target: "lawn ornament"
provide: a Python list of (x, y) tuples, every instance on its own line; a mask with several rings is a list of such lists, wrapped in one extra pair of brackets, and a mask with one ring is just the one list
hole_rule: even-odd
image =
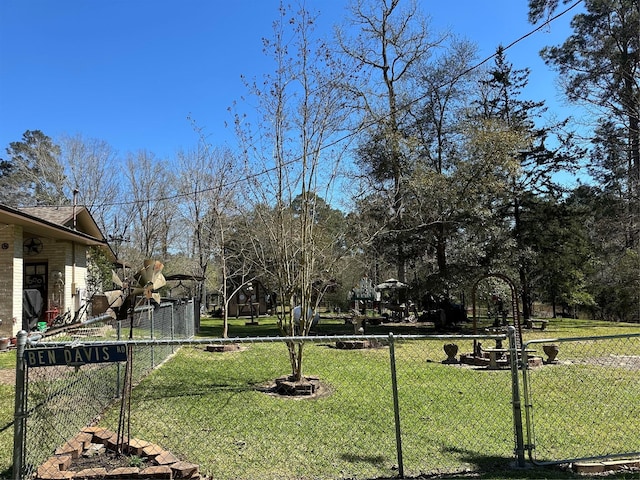
[[(314, 315), (312, 308), (308, 308), (307, 313), (307, 322), (310, 321), (312, 326), (315, 327), (319, 321), (319, 314), (317, 311)], [(300, 322), (302, 315), (302, 310), (301, 306), (296, 306), (293, 310), (293, 321), (296, 327), (300, 326)]]
[(160, 262), (156, 260), (145, 260), (143, 268), (138, 271), (130, 280), (122, 280), (112, 271), (112, 281), (121, 288), (104, 292), (108, 299), (110, 313), (113, 318), (122, 320), (126, 318), (129, 309), (134, 308), (145, 302), (156, 305), (160, 305), (160, 295), (158, 290), (166, 284), (166, 280), (162, 273), (164, 265)]

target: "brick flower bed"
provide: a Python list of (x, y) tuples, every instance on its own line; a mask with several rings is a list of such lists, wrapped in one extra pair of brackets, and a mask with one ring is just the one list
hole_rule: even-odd
[[(135, 479), (139, 480), (152, 479), (201, 479), (198, 465), (179, 460), (170, 452), (153, 443), (138, 439), (125, 439), (124, 444), (120, 445), (122, 454), (118, 455), (118, 441), (116, 433), (101, 427), (87, 427), (63, 445), (56, 449), (55, 454), (47, 459), (37, 470), (36, 480), (80, 479), (87, 480), (110, 479)], [(145, 465), (141, 467), (129, 466), (134, 456)]]

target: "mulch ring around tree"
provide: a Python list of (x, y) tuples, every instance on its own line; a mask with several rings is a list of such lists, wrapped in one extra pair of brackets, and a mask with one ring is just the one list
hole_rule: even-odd
[[(331, 391), (329, 387), (321, 382), (318, 377), (310, 376), (306, 376), (300, 381), (294, 381), (291, 376), (282, 376), (269, 383), (257, 385), (256, 390), (266, 393), (270, 395), (284, 398), (303, 399), (315, 399), (324, 397), (330, 395)], [(205, 352), (224, 353), (242, 351), (247, 349), (247, 346), (240, 344), (210, 344), (205, 347)]]
[(101, 427), (87, 427), (74, 437), (56, 449), (55, 454), (47, 459), (37, 470), (36, 480), (71, 479), (96, 480), (106, 478), (114, 479), (122, 478), (141, 480), (152, 479), (180, 479), (205, 480), (200, 474), (198, 465), (180, 460), (170, 452), (155, 444), (139, 439), (132, 439), (119, 442), (116, 433)]
[(235, 344), (211, 344), (206, 346), (205, 349), (208, 352), (220, 353), (229, 352), (245, 351), (248, 347), (244, 345), (233, 343)]
[(293, 399), (298, 400), (322, 398), (331, 395), (332, 392), (329, 386), (320, 381), (318, 377), (312, 376), (305, 376), (302, 380), (297, 382), (293, 380), (291, 376), (284, 376), (276, 379), (272, 382), (266, 384), (258, 385), (256, 389), (262, 392), (276, 397)]

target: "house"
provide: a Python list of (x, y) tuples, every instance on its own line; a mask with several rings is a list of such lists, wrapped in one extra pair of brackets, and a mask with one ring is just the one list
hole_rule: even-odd
[[(3, 274), (0, 279), (0, 337), (14, 337), (20, 329), (32, 330), (35, 322), (50, 320), (58, 314), (70, 312), (72, 317), (76, 312), (81, 311), (87, 300), (87, 268), (89, 247), (95, 246), (103, 248), (111, 260), (115, 260), (115, 256), (88, 210), (81, 206), (15, 208), (0, 204), (0, 270)], [(36, 310), (40, 313), (34, 318)]]

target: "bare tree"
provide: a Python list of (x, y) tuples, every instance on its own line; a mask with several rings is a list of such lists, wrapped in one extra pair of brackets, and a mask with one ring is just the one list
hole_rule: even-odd
[[(359, 150), (360, 162), (377, 190), (384, 189), (384, 195), (390, 203), (384, 219), (390, 232), (390, 240), (396, 244), (396, 263), (398, 280), (405, 281), (406, 252), (403, 243), (396, 233), (403, 229), (405, 207), (404, 200), (405, 181), (411, 168), (406, 144), (402, 130), (408, 104), (412, 100), (406, 96), (415, 69), (430, 55), (430, 50), (440, 44), (442, 39), (431, 39), (426, 20), (420, 14), (415, 1), (409, 1), (407, 8), (402, 9), (400, 0), (355, 0), (351, 6), (350, 28), (346, 30), (337, 29), (338, 42), (344, 54), (354, 61), (353, 74), (344, 88), (356, 101), (362, 113), (361, 128), (367, 133)], [(353, 31), (357, 32), (353, 37), (346, 34)]]
[(122, 167), (119, 163), (116, 153), (110, 145), (103, 140), (95, 139), (86, 139), (79, 135), (73, 136), (63, 136), (61, 140), (62, 160), (66, 167), (69, 197), (73, 197), (71, 192), (76, 191), (78, 203), (85, 206), (90, 212), (103, 232), (108, 232), (113, 225), (117, 210), (116, 205), (122, 201), (120, 180)]
[[(421, 252), (433, 251), (435, 256), (435, 269), (439, 282), (448, 283), (448, 251), (451, 243), (456, 241), (462, 199), (453, 193), (457, 190), (453, 185), (457, 166), (462, 160), (461, 151), (464, 139), (461, 124), (471, 100), (469, 93), (474, 88), (475, 72), (470, 66), (475, 59), (476, 47), (467, 41), (453, 38), (426, 62), (422, 62), (414, 72), (414, 91), (419, 93), (419, 97), (409, 108), (412, 119), (406, 131), (414, 143), (413, 151), (417, 153), (416, 168), (412, 173), (407, 186), (410, 208), (413, 213), (406, 226), (407, 230), (417, 241), (412, 243), (413, 254), (421, 258)], [(423, 275), (428, 276), (434, 273), (430, 267)], [(435, 291), (434, 285), (428, 285), (430, 291)], [(449, 292), (436, 292), (447, 296)]]
[[(265, 49), (275, 62), (275, 71), (259, 84), (250, 85), (251, 92), (257, 97), (261, 119), (256, 129), (246, 123), (246, 117), (237, 116), (236, 122), (246, 153), (247, 175), (251, 183), (246, 193), (255, 219), (251, 226), (261, 235), (254, 237), (254, 253), (261, 263), (262, 276), (272, 278), (280, 305), (277, 310), (279, 327), (284, 335), (308, 335), (324, 288), (317, 287), (326, 283), (325, 265), (318, 265), (317, 224), (315, 220), (316, 194), (332, 184), (337, 158), (334, 153), (324, 148), (340, 129), (344, 104), (341, 92), (334, 87), (341, 70), (334, 62), (325, 43), (313, 35), (316, 17), (300, 5), (296, 12), (290, 12), (281, 4), (272, 39), (264, 41)], [(289, 342), (288, 348), (292, 371), (291, 379), (296, 382), (303, 381), (303, 342)], [(299, 319), (294, 317), (293, 312), (298, 305), (302, 313)]]
[[(237, 212), (237, 168), (235, 158), (228, 149), (216, 148), (210, 146), (199, 129), (201, 138), (196, 151), (178, 154), (180, 169), (178, 187), (182, 200), (180, 210), (183, 222), (188, 226), (189, 255), (196, 260), (196, 275), (203, 278), (207, 277), (222, 299), (223, 307), (223, 337), (228, 337), (228, 307), (232, 297), (238, 290), (253, 278), (249, 276), (249, 268), (245, 260), (249, 256), (241, 255), (228, 245), (228, 230), (232, 228), (233, 220), (242, 216)], [(200, 291), (202, 302), (206, 302), (206, 285), (203, 281)], [(233, 278), (242, 278), (234, 288), (230, 282)], [(242, 258), (242, 262), (233, 261)]]
[(142, 260), (158, 256), (166, 258), (172, 234), (171, 221), (175, 214), (175, 202), (170, 199), (174, 197), (173, 176), (169, 171), (166, 162), (157, 160), (151, 152), (141, 151), (137, 154), (129, 156), (126, 163), (125, 177), (130, 194), (125, 200), (126, 214), (132, 222), (124, 226), (122, 233), (130, 237), (132, 246), (137, 255), (141, 255), (141, 258), (132, 259), (134, 264), (139, 264)]

